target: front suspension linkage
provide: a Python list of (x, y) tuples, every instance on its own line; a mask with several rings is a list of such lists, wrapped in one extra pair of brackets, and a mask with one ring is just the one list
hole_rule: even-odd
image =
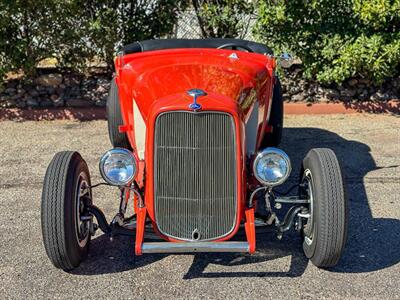
[[(303, 218), (309, 219), (310, 215), (307, 208), (302, 205), (310, 203), (310, 199), (305, 199), (298, 196), (290, 196), (282, 197), (286, 195), (296, 187), (300, 185), (294, 185), (285, 192), (278, 194), (283, 195), (277, 197), (273, 192), (271, 187), (267, 187), (263, 186), (256, 189), (251, 194), (249, 202), (249, 206), (252, 207), (254, 198), (257, 193), (261, 191), (265, 191), (265, 207), (269, 217), (264, 218), (266, 225), (271, 225), (273, 222), (277, 228), (277, 238), (281, 240), (283, 233), (291, 229), (294, 224), (297, 231), (299, 231), (303, 228)], [(276, 214), (272, 208), (271, 201), (273, 201), (275, 205), (273, 206), (279, 210), (283, 204), (291, 204), (293, 205), (287, 212), (282, 222), (278, 218)]]

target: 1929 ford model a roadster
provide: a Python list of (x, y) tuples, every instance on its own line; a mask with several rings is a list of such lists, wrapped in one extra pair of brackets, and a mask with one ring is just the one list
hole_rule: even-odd
[[(115, 62), (116, 74), (112, 82), (107, 105), (109, 135), (114, 148), (105, 153), (100, 162), (100, 171), (106, 184), (119, 187), (121, 193), (119, 210), (110, 224), (92, 201), (92, 186), (87, 165), (78, 152), (64, 151), (55, 155), (46, 172), (42, 197), (42, 229), (45, 248), (48, 256), (56, 267), (68, 270), (78, 266), (87, 254), (91, 236), (99, 228), (111, 237), (121, 234), (135, 236), (135, 253), (235, 252), (256, 252), (256, 232), (255, 219), (262, 220), (262, 224), (276, 226), (278, 239), (287, 230), (294, 228), (302, 234), (305, 255), (318, 267), (331, 267), (337, 263), (345, 246), (347, 227), (347, 207), (343, 181), (338, 160), (331, 149), (313, 149), (304, 157), (297, 196), (284, 197), (274, 192), (274, 187), (285, 182), (291, 171), (291, 163), (286, 153), (276, 147), (282, 138), (283, 107), (280, 83), (275, 73), (276, 59), (268, 48), (259, 43), (232, 39), (209, 39), (205, 40), (155, 40), (139, 42), (126, 46)], [(145, 242), (145, 227), (151, 225), (163, 241)], [(246, 241), (231, 241), (232, 237), (244, 226)], [(275, 213), (284, 203), (290, 207), (283, 218)], [(133, 205), (135, 214), (126, 217), (127, 205)]]

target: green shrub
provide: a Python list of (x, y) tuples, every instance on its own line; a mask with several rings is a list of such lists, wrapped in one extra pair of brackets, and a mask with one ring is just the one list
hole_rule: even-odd
[(245, 35), (249, 25), (249, 21), (246, 17), (254, 11), (254, 4), (247, 0), (192, 0), (192, 4), (195, 10), (199, 22), (201, 33), (204, 38), (233, 38)]
[(320, 1), (314, 0), (307, 1), (301, 0), (266, 0), (259, 2), (259, 18), (254, 30), (259, 39), (269, 44), (277, 52), (289, 50), (300, 58), (304, 65), (306, 78), (312, 78), (324, 83), (341, 83), (351, 77), (366, 77), (380, 85), (386, 78), (399, 75), (400, 59), (400, 0), (340, 0), (336, 1), (324, 0)]
[(80, 70), (86, 66), (88, 61), (94, 57), (106, 61), (111, 68), (114, 55), (119, 46), (138, 40), (159, 37), (171, 32), (176, 21), (178, 12), (186, 7), (186, 1), (162, 0), (137, 0), (133, 1), (121, 0), (101, 0), (95, 1), (73, 0), (1, 0), (0, 5), (0, 79), (7, 72), (22, 69), (28, 76), (32, 75), (38, 62), (45, 58), (56, 58), (60, 67), (66, 67)]
[(83, 17), (87, 22), (87, 26), (86, 33), (81, 34), (87, 37), (93, 47), (97, 56), (111, 65), (116, 52), (120, 46), (136, 41), (161, 37), (171, 33), (177, 20), (178, 14), (187, 7), (186, 1), (164, 0), (138, 0), (134, 1), (118, 0), (100, 0), (96, 1), (82, 1), (82, 11)]
[(45, 58), (52, 57), (59, 59), (61, 61), (68, 60), (67, 57), (73, 57), (73, 64), (77, 64), (83, 60), (84, 56), (77, 51), (82, 43), (79, 38), (79, 31), (75, 30), (80, 27), (82, 20), (79, 19), (75, 20), (76, 7), (72, 3), (68, 2), (51, 0), (35, 1), (29, 0), (21, 0), (11, 1), (0, 1), (0, 76), (8, 71), (13, 70), (23, 69), (28, 75), (33, 73), (37, 62)]
[(80, 70), (86, 66), (88, 61), (94, 57), (107, 62), (110, 67), (115, 53), (119, 46), (135, 41), (166, 36), (172, 32), (180, 12), (190, 5), (194, 6), (204, 37), (235, 37), (242, 36), (249, 26), (249, 21), (243, 17), (258, 12), (258, 17), (254, 32), (258, 39), (267, 43), (277, 52), (290, 50), (304, 62), (305, 76), (326, 83), (340, 83), (351, 77), (366, 77), (379, 84), (389, 77), (398, 76), (400, 72), (400, 0), (260, 0), (256, 1), (240, 0), (133, 0), (99, 0), (95, 1), (73, 0), (1, 0), (0, 5), (0, 78), (7, 72), (21, 69), (28, 75), (32, 75), (38, 62), (45, 58), (56, 58), (60, 66)]

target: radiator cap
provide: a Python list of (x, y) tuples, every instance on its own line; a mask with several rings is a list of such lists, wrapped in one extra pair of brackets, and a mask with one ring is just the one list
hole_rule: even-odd
[(198, 103), (197, 102), (197, 98), (202, 96), (206, 96), (207, 94), (206, 92), (200, 89), (191, 89), (187, 91), (187, 94), (193, 97), (193, 103), (190, 104), (189, 107), (191, 109), (194, 111), (197, 111), (201, 109), (201, 105)]

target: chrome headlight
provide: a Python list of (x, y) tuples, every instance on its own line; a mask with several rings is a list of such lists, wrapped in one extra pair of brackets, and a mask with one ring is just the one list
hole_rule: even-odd
[(258, 154), (254, 162), (253, 167), (253, 172), (258, 181), (264, 185), (269, 186), (274, 186), (282, 184), (289, 176), (291, 171), (291, 165), (290, 160), (287, 154), (283, 151), (279, 149), (270, 147), (265, 149)]
[(132, 181), (135, 177), (137, 173), (137, 163), (135, 158), (129, 150), (121, 148), (115, 148), (106, 152), (102, 157), (99, 164), (100, 172), (105, 181), (112, 185), (123, 186), (127, 184)]

